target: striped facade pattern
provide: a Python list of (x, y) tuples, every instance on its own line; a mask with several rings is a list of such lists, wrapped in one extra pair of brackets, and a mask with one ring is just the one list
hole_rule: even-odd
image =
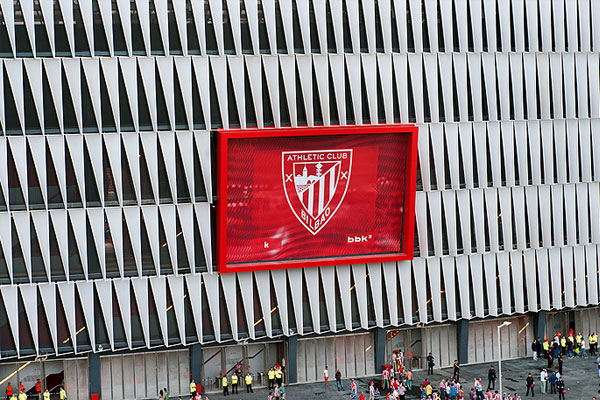
[[(592, 0), (492, 0), (488, 1), (382, 0), (113, 0), (0, 0), (0, 127), (0, 359), (45, 354), (62, 355), (346, 331), (493, 316), (598, 304), (598, 260), (600, 248), (600, 3)], [(214, 203), (211, 130), (223, 128), (374, 124), (414, 122), (420, 127), (414, 262), (407, 262), (220, 274), (213, 265)]]

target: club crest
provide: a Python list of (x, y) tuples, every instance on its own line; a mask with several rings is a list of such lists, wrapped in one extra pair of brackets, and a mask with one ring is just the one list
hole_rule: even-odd
[(352, 150), (347, 148), (342, 150), (323, 150), (288, 152), (282, 152), (282, 174), (284, 191), (289, 205), (292, 211), (297, 218), (308, 231), (315, 235), (331, 220), (343, 201), (349, 184), (352, 164)]

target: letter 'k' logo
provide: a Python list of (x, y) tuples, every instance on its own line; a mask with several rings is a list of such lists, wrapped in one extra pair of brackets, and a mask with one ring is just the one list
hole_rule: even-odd
[(287, 152), (282, 152), (282, 174), (284, 191), (290, 208), (296, 217), (309, 232), (315, 235), (329, 222), (340, 206), (346, 194), (350, 179), (352, 163), (352, 149), (345, 149), (341, 150), (323, 150)]

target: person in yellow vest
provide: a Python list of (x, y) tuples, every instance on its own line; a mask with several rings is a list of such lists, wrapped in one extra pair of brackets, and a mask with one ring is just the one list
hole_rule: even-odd
[(591, 335), (592, 339), (592, 344), (590, 344), (590, 350), (595, 357), (596, 354), (598, 341), (598, 337), (595, 332)]
[(576, 336), (576, 341), (577, 345), (580, 345), (581, 341), (582, 341), (583, 337), (579, 332)]
[(238, 377), (236, 373), (234, 372), (231, 377), (231, 384), (232, 388), (231, 390), (231, 394), (238, 394)]
[(50, 400), (50, 392), (46, 389), (43, 394), (43, 400)]
[(222, 379), (222, 381), (223, 395), (226, 396), (229, 394), (228, 385), (228, 379), (227, 375), (224, 375)]
[(245, 377), (245, 381), (247, 392), (248, 393), (253, 393), (252, 384), (252, 377), (250, 373), (248, 372)]
[(271, 389), (274, 387), (275, 377), (275, 373), (272, 367), (268, 372), (268, 388)]
[(560, 343), (562, 351), (562, 355), (566, 355), (567, 351), (567, 341), (565, 337), (563, 336), (561, 339), (561, 343)]
[(194, 379), (192, 379), (190, 385), (190, 389), (191, 397), (195, 397), (196, 395), (196, 385)]
[(545, 338), (543, 344), (542, 343), (544, 354), (544, 358), (547, 358), (549, 350), (549, 345), (548, 340), (549, 339)]
[(67, 395), (66, 392), (62, 386), (61, 385), (59, 392), (59, 396), (60, 400), (65, 400), (67, 399)]
[(279, 386), (281, 386), (282, 382), (282, 372), (280, 368), (279, 368), (275, 370), (275, 376), (276, 384)]
[(25, 392), (21, 390), (18, 396), (18, 400), (27, 400), (27, 396)]
[(16, 393), (13, 392), (13, 393), (9, 400), (18, 400), (17, 397)]

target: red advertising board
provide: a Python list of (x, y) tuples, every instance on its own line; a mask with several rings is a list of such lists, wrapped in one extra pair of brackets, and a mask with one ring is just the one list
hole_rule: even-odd
[(416, 178), (417, 126), (397, 125), (239, 130), (222, 130), (218, 132), (217, 262), (221, 272), (230, 272), (277, 268), (316, 266), (412, 259), (414, 242), (414, 209)]

